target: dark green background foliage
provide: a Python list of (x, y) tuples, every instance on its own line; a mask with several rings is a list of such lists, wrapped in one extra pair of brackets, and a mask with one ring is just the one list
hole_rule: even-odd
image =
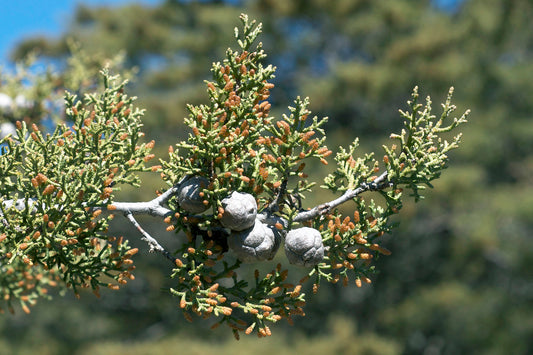
[[(420, 205), (405, 204), (400, 226), (385, 244), (394, 254), (377, 262), (378, 273), (371, 286), (342, 288), (339, 284), (323, 290), (308, 302), (305, 318), (297, 319), (296, 325), (265, 340), (245, 339), (245, 344), (227, 341), (227, 332), (209, 331), (205, 322), (185, 323), (176, 305), (176, 299), (159, 290), (169, 287), (169, 282), (159, 270), (168, 268), (162, 257), (145, 252), (136, 257), (138, 276), (119, 292), (105, 291), (99, 300), (89, 293), (41, 302), (28, 314), (4, 315), (0, 320), (0, 347), (8, 353), (36, 349), (43, 353), (155, 353), (189, 347), (192, 354), (213, 351), (239, 353), (258, 347), (257, 353), (282, 349), (312, 353), (339, 353), (524, 354), (533, 352), (533, 177), (533, 27), (533, 2), (526, 0), (466, 0), (453, 12), (440, 11), (430, 1), (386, 0), (249, 0), (233, 6), (220, 1), (166, 1), (155, 7), (129, 6), (114, 8), (79, 7), (64, 38), (27, 40), (14, 49), (13, 56), (17, 60), (36, 47), (48, 58), (65, 58), (68, 54), (67, 39), (74, 38), (89, 55), (113, 56), (122, 48), (126, 54), (126, 67), (137, 66), (140, 73), (129, 89), (147, 110), (144, 129), (149, 140), (156, 139), (155, 154), (163, 155), (169, 145), (186, 137), (182, 119), (187, 115), (185, 103), (198, 104), (206, 102), (204, 79), (209, 79), (211, 62), (221, 57), (232, 41), (232, 28), (238, 24), (238, 15), (243, 11), (264, 24), (263, 42), (270, 62), (278, 67), (271, 98), (274, 116), (297, 95), (309, 96), (314, 115), (330, 117), (326, 129), (330, 149), (359, 137), (363, 150), (379, 150), (387, 135), (399, 127), (397, 108), (403, 109), (413, 87), (419, 84), (422, 95), (431, 95), (435, 103), (443, 101), (449, 86), (455, 86), (454, 102), (460, 112), (472, 108), (469, 124), (464, 126), (463, 146), (451, 154), (451, 165)], [(123, 192), (123, 200), (149, 200), (160, 183), (157, 176), (145, 175), (141, 197)], [(178, 245), (157, 221), (146, 218), (143, 222), (170, 247)], [(116, 227), (115, 234), (131, 235), (136, 232), (127, 224)], [(145, 247), (131, 237), (133, 246)], [(316, 195), (316, 203), (329, 197)]]

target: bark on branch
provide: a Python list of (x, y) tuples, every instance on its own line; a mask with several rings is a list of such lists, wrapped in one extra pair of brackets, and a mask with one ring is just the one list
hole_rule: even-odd
[(353, 190), (347, 190), (343, 195), (336, 199), (319, 205), (309, 210), (298, 213), (293, 220), (295, 222), (302, 222), (310, 220), (322, 215), (329, 213), (333, 209), (338, 206), (352, 199), (362, 193), (366, 191), (376, 190), (380, 189), (384, 187), (388, 187), (389, 183), (387, 180), (388, 176), (388, 172), (384, 172), (378, 177), (369, 184), (362, 184), (357, 188)]

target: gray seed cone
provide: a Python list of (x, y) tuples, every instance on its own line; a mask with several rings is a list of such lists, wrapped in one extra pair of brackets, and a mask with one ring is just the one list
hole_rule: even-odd
[(204, 198), (200, 197), (200, 192), (208, 186), (209, 182), (207, 178), (200, 176), (194, 176), (185, 180), (181, 185), (179, 189), (178, 196), (178, 202), (181, 208), (191, 213), (201, 213), (205, 211), (210, 207), (205, 205), (203, 203)]
[(314, 266), (321, 262), (324, 257), (324, 248), (321, 235), (319, 231), (313, 228), (305, 227), (290, 230), (285, 239), (285, 252), (288, 259), (291, 264), (303, 266)]
[(228, 197), (224, 198), (221, 202), (224, 212), (220, 221), (223, 226), (234, 231), (241, 231), (250, 228), (254, 225), (257, 213), (257, 204), (254, 197), (250, 194), (233, 191)]
[(273, 228), (257, 220), (256, 220), (253, 227), (250, 228), (243, 231), (233, 232), (228, 239), (228, 246), (236, 255), (238, 259), (244, 262), (254, 262), (268, 260), (272, 259), (275, 255), (279, 247), (281, 240), (281, 234), (279, 233)]

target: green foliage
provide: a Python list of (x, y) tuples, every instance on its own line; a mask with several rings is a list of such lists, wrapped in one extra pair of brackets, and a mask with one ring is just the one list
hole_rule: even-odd
[[(406, 190), (418, 200), (422, 197), (420, 193), (426, 186), (433, 187), (429, 182), (439, 177), (446, 164), (448, 151), (458, 147), (460, 135), (454, 137), (451, 144), (439, 135), (450, 131), (460, 124), (466, 122), (467, 112), (459, 118), (455, 118), (448, 126), (442, 126), (456, 108), (451, 103), (452, 89), (443, 105), (443, 112), (438, 121), (431, 111), (431, 101), (428, 96), (425, 107), (417, 103), (419, 89), (415, 88), (409, 103), (411, 111), (399, 111), (405, 120), (401, 134), (391, 134), (390, 138), (398, 143), (383, 147), (385, 152), (382, 160), (386, 170), (379, 177), (375, 174), (380, 171), (379, 163), (372, 153), (359, 158), (353, 158), (358, 142), (357, 138), (347, 151), (342, 146), (336, 157), (338, 169), (325, 178), (325, 187), (335, 192), (341, 192), (353, 198), (356, 208), (353, 219), (338, 212), (330, 216), (327, 226), (331, 234), (324, 239), (332, 269), (338, 269), (338, 274), (327, 273), (321, 270), (319, 274), (330, 280), (343, 279), (344, 284), (348, 283), (350, 270), (354, 270), (356, 285), (361, 286), (361, 280), (369, 282), (369, 273), (374, 271), (374, 267), (369, 267), (369, 260), (381, 254), (390, 255), (390, 251), (378, 244), (379, 238), (385, 233), (389, 233), (395, 225), (389, 219), (402, 208), (402, 196)], [(382, 203), (372, 200), (368, 201), (357, 195), (368, 190), (377, 190), (383, 198)]]
[[(57, 78), (51, 71), (37, 73), (31, 68), (36, 59), (34, 55), (29, 55), (25, 60), (18, 63), (13, 74), (4, 71), (0, 71), (0, 91), (4, 100), (9, 100), (0, 106), (0, 121), (4, 124), (8, 122), (12, 124), (19, 118), (24, 117), (27, 122), (32, 122), (38, 124), (48, 112), (46, 103), (50, 100), (54, 100), (59, 97), (54, 95)], [(7, 132), (0, 132), (0, 137), (4, 137)]]
[[(190, 115), (186, 122), (192, 131), (188, 140), (177, 144), (177, 150), (171, 147), (169, 162), (163, 161), (163, 177), (173, 186), (192, 176), (201, 176), (207, 181), (200, 194), (205, 206), (212, 206), (208, 214), (198, 215), (189, 212), (171, 199), (168, 204), (176, 211), (170, 229), (186, 232), (188, 240), (178, 251), (177, 267), (172, 276), (180, 282), (171, 292), (178, 297), (188, 319), (190, 310), (202, 316), (221, 316), (219, 323), (227, 323), (235, 331), (242, 330), (248, 333), (256, 329), (262, 336), (271, 334), (266, 321), (275, 322), (283, 318), (292, 321), (292, 315), (303, 315), (304, 295), (301, 291), (304, 283), (313, 279), (315, 293), (322, 279), (335, 283), (341, 278), (346, 286), (352, 273), (357, 286), (367, 281), (374, 268), (369, 262), (380, 254), (387, 255), (391, 252), (380, 246), (378, 238), (393, 228), (388, 219), (401, 208), (401, 189), (408, 188), (418, 198), (420, 189), (437, 177), (445, 166), (448, 151), (458, 146), (459, 136), (450, 143), (439, 136), (466, 121), (464, 115), (447, 126), (443, 126), (455, 108), (451, 103), (451, 90), (438, 121), (432, 114), (429, 97), (424, 108), (416, 102), (418, 94), (415, 88), (410, 112), (401, 112), (406, 124), (401, 133), (391, 136), (400, 146), (384, 147), (387, 154), (385, 160), (386, 173), (379, 177), (375, 176), (379, 163), (370, 155), (356, 160), (353, 156), (357, 142), (347, 151), (342, 148), (336, 159), (339, 167), (335, 173), (326, 178), (326, 187), (335, 192), (344, 192), (341, 202), (323, 207), (318, 213), (305, 212), (300, 203), (312, 190), (313, 184), (307, 180), (304, 160), (313, 157), (328, 165), (326, 158), (331, 152), (324, 145), (325, 137), (312, 137), (324, 133), (321, 127), (325, 120), (309, 119), (308, 99), (296, 99), (294, 107), (289, 107), (290, 113), (277, 120), (269, 115), (269, 97), (274, 70), (272, 66), (263, 67), (260, 61), (265, 58), (261, 43), (251, 48), (261, 28), (242, 16), (244, 31), (241, 37), (236, 29), (236, 37), (241, 48), (239, 52), (228, 49), (224, 62), (212, 65), (213, 82), (207, 82), (210, 105), (189, 106)], [(262, 275), (257, 269), (253, 281), (247, 282), (237, 274), (241, 263), (227, 252), (226, 238), (232, 238), (219, 222), (224, 212), (221, 201), (233, 191), (252, 193), (259, 207), (258, 214), (278, 218), (275, 227), (283, 231), (308, 224), (321, 231), (327, 256), (301, 280), (288, 282), (288, 270), (282, 270), (281, 264)], [(353, 220), (333, 210), (339, 204), (353, 199), (357, 207)], [(379, 190), (385, 198), (384, 207), (373, 200), (366, 202), (359, 194), (369, 190)], [(235, 308), (251, 315), (251, 322), (236, 315)]]
[[(154, 143), (139, 143), (142, 136), (140, 118), (144, 113), (133, 105), (134, 99), (124, 93), (125, 82), (120, 82), (105, 69), (102, 73), (103, 85), (99, 93), (87, 94), (83, 101), (68, 92), (65, 96), (66, 117), (71, 126), (60, 123), (52, 134), (44, 134), (35, 123), (29, 131), (25, 122), (17, 122), (16, 137), (8, 136), (0, 140), (2, 151), (0, 158), (0, 216), (2, 223), (0, 227), (2, 266), (7, 271), (2, 274), (2, 299), (10, 305), (13, 299), (20, 299), (26, 311), (25, 301), (33, 302), (37, 296), (46, 294), (47, 290), (39, 285), (52, 285), (58, 283), (73, 289), (77, 294), (80, 287), (90, 287), (97, 293), (100, 286), (119, 287), (109, 282), (109, 277), (123, 283), (132, 276), (131, 256), (136, 252), (123, 239), (105, 235), (112, 215), (100, 216), (102, 210), (113, 201), (114, 192), (123, 184), (138, 185), (140, 180), (135, 173), (148, 170), (143, 164), (154, 156), (148, 153)], [(29, 280), (23, 288), (12, 275), (17, 270)]]
[(443, 106), (443, 113), (437, 121), (431, 113), (431, 98), (427, 98), (425, 106), (418, 103), (418, 90), (416, 87), (409, 103), (411, 111), (407, 112), (400, 111), (405, 126), (400, 135), (391, 135), (391, 138), (399, 140), (399, 154), (395, 152), (396, 144), (389, 147), (383, 146), (386, 154), (383, 159), (386, 165), (389, 179), (396, 187), (405, 184), (411, 189), (416, 200), (421, 198), (419, 191), (427, 186), (432, 187), (430, 182), (440, 176), (440, 172), (445, 166), (448, 151), (458, 147), (461, 135), (455, 136), (451, 142), (442, 138), (442, 134), (449, 132), (462, 123), (466, 122), (467, 111), (459, 118), (454, 118), (451, 123), (444, 122), (457, 108), (451, 104), (453, 89), (451, 89)]

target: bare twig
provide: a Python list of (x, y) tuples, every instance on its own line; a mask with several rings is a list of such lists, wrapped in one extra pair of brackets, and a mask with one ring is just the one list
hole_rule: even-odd
[(123, 212), (129, 212), (133, 214), (146, 214), (161, 217), (165, 217), (172, 214), (174, 212), (167, 207), (164, 206), (173, 195), (177, 192), (180, 185), (181, 181), (179, 183), (152, 200), (145, 202), (114, 202), (107, 208), (114, 211)]
[(387, 181), (388, 173), (384, 172), (370, 183), (366, 183), (362, 184), (357, 188), (353, 190), (347, 190), (343, 195), (336, 199), (319, 205), (309, 210), (298, 213), (293, 220), (295, 222), (302, 222), (307, 221), (328, 213), (334, 208), (352, 199), (365, 191), (376, 190), (389, 186), (390, 182)]
[(127, 211), (124, 214), (128, 219), (136, 228), (142, 235), (141, 239), (149, 244), (149, 252), (159, 252), (174, 264), (175, 263), (175, 259), (170, 252), (168, 252), (165, 248), (160, 245), (156, 239), (155, 239), (148, 233), (142, 228), (136, 220), (131, 212)]
[[(174, 212), (172, 210), (164, 206), (171, 197), (177, 192), (179, 184), (178, 184), (152, 200), (145, 202), (114, 202), (108, 206), (108, 209), (118, 212), (130, 212), (133, 214), (146, 214), (161, 217), (165, 217)], [(33, 213), (35, 210), (35, 205), (38, 200), (31, 198), (27, 200), (26, 199), (8, 200), (2, 201), (3, 208), (8, 209), (14, 205), (16, 209), (21, 210), (26, 209), (26, 202), (29, 207), (34, 207)], [(101, 209), (101, 207), (87, 206), (95, 210)], [(0, 216), (4, 216), (3, 215), (0, 209)]]
[(154, 199), (146, 202), (113, 202), (107, 209), (119, 212), (128, 212), (132, 214), (147, 214), (153, 216), (161, 217), (165, 217), (172, 214), (174, 212), (164, 205), (172, 195), (176, 192), (176, 188), (171, 188), (161, 195)]

